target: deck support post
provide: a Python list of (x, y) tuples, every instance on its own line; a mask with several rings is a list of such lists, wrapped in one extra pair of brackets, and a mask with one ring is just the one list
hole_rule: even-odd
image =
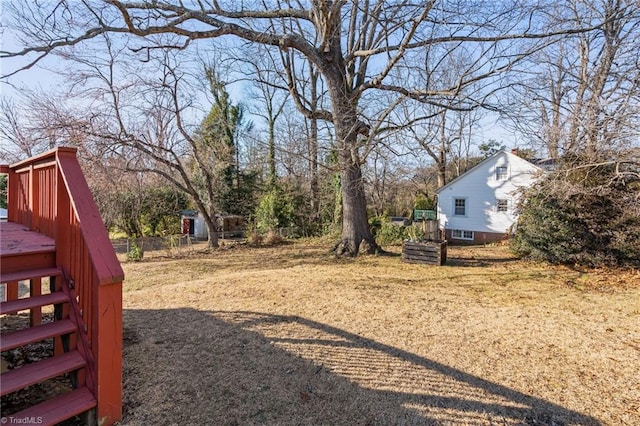
[(97, 417), (99, 423), (103, 419), (120, 419), (122, 415), (122, 335), (123, 331), (122, 324), (122, 283), (109, 283), (98, 286), (96, 297), (96, 312), (99, 317), (99, 321), (94, 322), (95, 336), (100, 336), (100, 339), (92, 343), (92, 348), (95, 361), (96, 381)]

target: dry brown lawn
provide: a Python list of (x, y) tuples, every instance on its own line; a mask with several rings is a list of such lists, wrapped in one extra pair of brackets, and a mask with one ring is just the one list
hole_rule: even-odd
[(636, 271), (582, 271), (515, 260), (504, 247), (450, 248), (447, 266), (437, 267), (402, 263), (396, 247), (391, 255), (338, 260), (327, 254), (328, 244), (309, 241), (268, 248), (230, 246), (211, 254), (195, 254), (186, 258), (149, 257), (139, 263), (125, 263), (124, 312), (124, 425), (242, 425), (640, 425), (640, 273)]

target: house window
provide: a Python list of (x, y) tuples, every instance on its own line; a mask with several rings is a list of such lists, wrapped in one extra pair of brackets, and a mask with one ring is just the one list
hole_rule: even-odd
[(505, 166), (498, 166), (500, 167), (496, 167), (496, 180), (506, 180), (508, 177), (508, 168)]
[(454, 203), (454, 215), (457, 216), (466, 216), (466, 199), (462, 198), (455, 198)]
[(508, 200), (506, 199), (498, 199), (496, 205), (496, 211), (499, 212), (508, 212)]
[(451, 230), (451, 237), (454, 239), (473, 240), (474, 238), (474, 232), (465, 230), (464, 230), (455, 229)]

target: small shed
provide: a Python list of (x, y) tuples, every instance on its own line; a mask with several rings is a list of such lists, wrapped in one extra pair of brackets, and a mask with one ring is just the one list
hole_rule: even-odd
[(195, 238), (200, 239), (208, 239), (208, 232), (205, 220), (200, 213), (195, 210), (183, 210), (181, 213), (181, 220), (182, 234), (188, 235)]
[[(182, 234), (190, 236), (197, 239), (208, 239), (208, 231), (206, 223), (202, 215), (197, 210), (183, 210), (181, 214)], [(223, 215), (225, 216), (216, 215), (216, 228), (218, 233), (221, 238), (234, 237), (242, 236), (245, 225), (245, 217), (237, 215)]]

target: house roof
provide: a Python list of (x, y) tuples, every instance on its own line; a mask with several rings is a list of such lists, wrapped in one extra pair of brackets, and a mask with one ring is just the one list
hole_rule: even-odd
[(525, 159), (505, 150), (501, 150), (483, 160), (479, 163), (467, 171), (446, 184), (437, 190), (436, 193), (437, 194), (463, 178), (470, 173), (475, 170), (481, 168), (485, 164), (497, 157), (504, 154), (508, 156), (512, 157), (525, 162), (531, 165), (531, 167), (543, 172), (543, 169), (535, 164), (532, 163)]

